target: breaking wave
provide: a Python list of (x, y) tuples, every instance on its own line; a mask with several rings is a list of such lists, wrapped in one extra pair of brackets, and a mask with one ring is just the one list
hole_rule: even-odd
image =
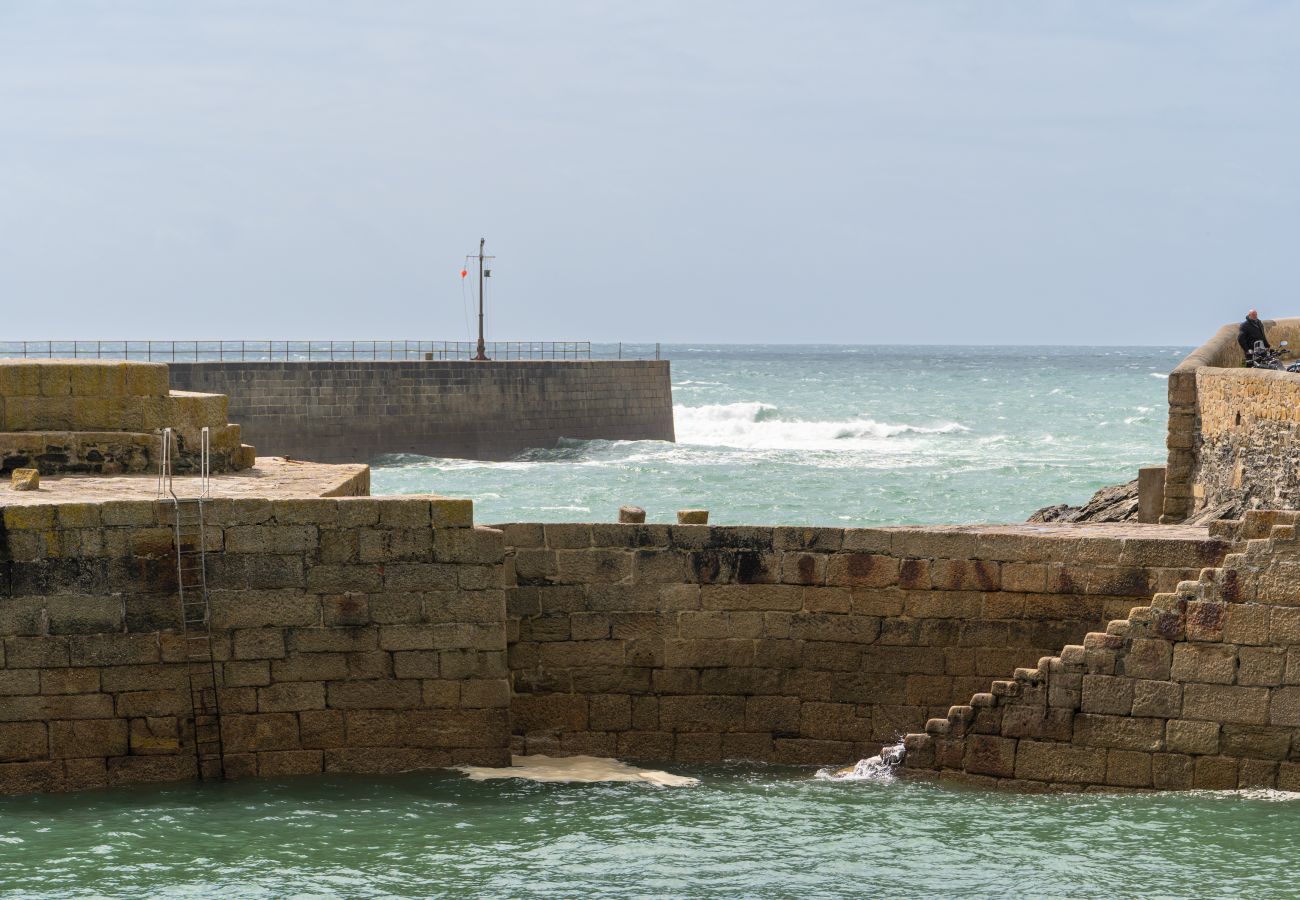
[(733, 447), (751, 449), (864, 449), (879, 445), (879, 441), (904, 435), (941, 435), (970, 431), (966, 426), (952, 422), (942, 422), (931, 425), (900, 424), (881, 422), (865, 417), (834, 421), (813, 421), (781, 418), (775, 406), (761, 402), (739, 402), (694, 407), (676, 406), (674, 410), (677, 440), (681, 444)]

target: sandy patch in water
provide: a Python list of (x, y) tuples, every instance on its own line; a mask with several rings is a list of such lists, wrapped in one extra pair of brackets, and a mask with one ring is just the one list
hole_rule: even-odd
[(512, 766), (499, 768), (475, 766), (456, 767), (474, 781), (507, 778), (517, 778), (546, 783), (642, 782), (664, 787), (689, 786), (699, 784), (698, 779), (671, 774), (663, 771), (638, 768), (615, 759), (581, 756), (556, 758), (540, 755), (512, 756)]

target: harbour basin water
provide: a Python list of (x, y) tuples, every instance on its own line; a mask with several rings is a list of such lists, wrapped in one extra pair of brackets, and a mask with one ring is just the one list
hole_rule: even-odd
[(1300, 796), (1274, 792), (1029, 796), (911, 783), (835, 783), (813, 779), (808, 769), (739, 766), (666, 768), (701, 779), (695, 787), (660, 788), (645, 784), (542, 784), (512, 780), (477, 782), (451, 772), (368, 778), (316, 778), (158, 786), (0, 799), (0, 896), (29, 898), (182, 896), (239, 898), (492, 896), (729, 898), (885, 896), (1042, 897), (1295, 897), (1300, 889), (1293, 842), (1300, 829)]
[(848, 526), (1021, 521), (1039, 507), (1062, 502), (1082, 503), (1099, 487), (1135, 478), (1137, 467), (1164, 462), (1167, 374), (1186, 355), (1186, 348), (756, 346), (674, 345), (663, 348), (671, 361), (677, 442), (570, 441), (499, 463), (392, 455), (376, 461), (372, 485), (376, 494), (429, 492), (474, 498), (477, 521), (612, 521), (620, 504), (644, 505), (651, 521), (670, 521), (678, 508), (707, 507), (714, 523)]

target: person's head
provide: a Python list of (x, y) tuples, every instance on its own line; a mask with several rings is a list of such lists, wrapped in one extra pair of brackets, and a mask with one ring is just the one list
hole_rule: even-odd
[(1254, 309), (1250, 309), (1247, 314), (1247, 319), (1252, 320), (1258, 320), (1258, 315), (1257, 310)]

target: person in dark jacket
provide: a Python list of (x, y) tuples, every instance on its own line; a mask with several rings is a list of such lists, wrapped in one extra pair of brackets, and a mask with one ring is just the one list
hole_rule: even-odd
[(1264, 326), (1255, 309), (1250, 309), (1247, 314), (1246, 318), (1239, 326), (1237, 340), (1244, 353), (1248, 356), (1256, 341), (1261, 341), (1266, 348), (1271, 347), (1265, 335)]

